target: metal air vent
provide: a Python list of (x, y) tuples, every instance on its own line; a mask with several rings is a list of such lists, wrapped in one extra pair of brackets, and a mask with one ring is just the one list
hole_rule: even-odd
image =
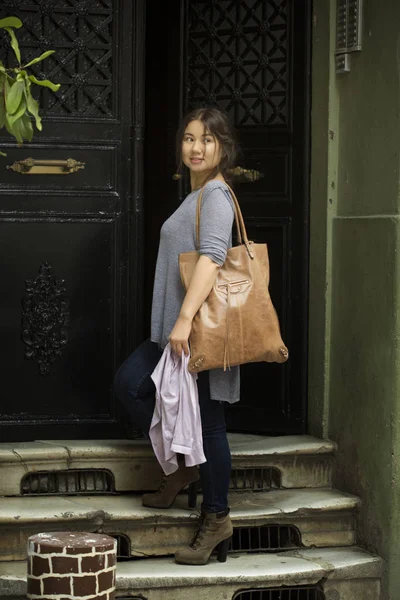
[(268, 525), (262, 526), (234, 528), (231, 545), (228, 551), (232, 553), (249, 552), (269, 552), (286, 551), (303, 547), (300, 531), (294, 525)]
[(278, 468), (272, 467), (267, 467), (263, 468), (254, 468), (232, 469), (230, 485), (230, 491), (268, 491), (273, 488), (277, 489), (281, 488), (281, 472)]
[(115, 493), (115, 485), (114, 476), (112, 472), (105, 469), (79, 469), (75, 470), (41, 471), (28, 473), (21, 479), (21, 495), (59, 495), (98, 494), (111, 494)]
[(267, 588), (257, 589), (252, 589), (236, 592), (232, 599), (233, 600), (325, 600), (325, 596), (321, 588), (313, 586), (299, 586), (297, 587), (292, 587), (265, 589)]
[(362, 0), (338, 0), (337, 5), (337, 18), (336, 41), (336, 73), (342, 73), (350, 71), (349, 53), (362, 50)]
[(360, 51), (362, 47), (361, 43), (362, 27), (362, 0), (339, 0), (337, 7), (337, 22), (336, 45), (336, 51), (344, 53), (356, 51)]

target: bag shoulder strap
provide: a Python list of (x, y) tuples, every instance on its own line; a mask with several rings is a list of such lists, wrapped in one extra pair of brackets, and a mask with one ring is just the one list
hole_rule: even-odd
[[(237, 197), (230, 186), (225, 182), (224, 182), (230, 192), (233, 202), (233, 206), (234, 210), (237, 233), (239, 244), (244, 243), (249, 254), (250, 258), (254, 258), (254, 254), (251, 249), (247, 234), (243, 217)], [(196, 246), (199, 250), (200, 238), (200, 223), (201, 205), (204, 189), (204, 185), (200, 191), (197, 201), (196, 212)]]

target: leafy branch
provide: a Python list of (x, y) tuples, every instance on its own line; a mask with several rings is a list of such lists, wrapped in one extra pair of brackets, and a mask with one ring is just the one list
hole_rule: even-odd
[[(33, 96), (31, 89), (32, 84), (50, 89), (55, 92), (59, 90), (60, 84), (55, 84), (48, 79), (40, 80), (26, 70), (30, 67), (44, 60), (56, 51), (50, 50), (35, 58), (26, 64), (21, 65), (21, 54), (17, 38), (14, 30), (23, 27), (20, 19), (16, 17), (8, 17), (0, 20), (0, 29), (4, 29), (10, 36), (11, 45), (19, 66), (12, 68), (7, 68), (0, 60), (0, 131), (4, 126), (8, 133), (13, 136), (20, 146), (24, 140), (32, 141), (33, 135), (33, 126), (30, 114), (34, 119), (37, 130), (42, 131), (41, 118), (39, 114), (39, 104)], [(4, 157), (4, 153), (0, 152)]]

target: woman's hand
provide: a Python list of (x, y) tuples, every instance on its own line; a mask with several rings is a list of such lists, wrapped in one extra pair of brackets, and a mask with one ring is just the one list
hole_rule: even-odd
[(171, 347), (174, 353), (178, 357), (182, 357), (182, 349), (187, 357), (189, 354), (189, 348), (188, 341), (190, 334), (192, 326), (192, 320), (186, 317), (180, 315), (177, 320), (171, 333), (169, 340)]
[(218, 271), (220, 267), (207, 256), (201, 255), (197, 263), (181, 308), (180, 313), (169, 338), (170, 345), (173, 351), (178, 357), (182, 357), (182, 349), (187, 357), (189, 354), (189, 349), (188, 340), (191, 332), (193, 319), (199, 309), (210, 292), (217, 276)]

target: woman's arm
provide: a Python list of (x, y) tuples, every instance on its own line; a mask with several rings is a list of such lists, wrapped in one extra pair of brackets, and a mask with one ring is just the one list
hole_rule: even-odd
[(190, 283), (181, 308), (179, 316), (171, 333), (169, 340), (172, 349), (179, 358), (184, 350), (186, 357), (189, 353), (188, 339), (191, 331), (193, 318), (201, 306), (208, 296), (214, 284), (220, 266), (213, 261), (207, 256), (201, 255), (197, 263)]
[(234, 215), (232, 200), (220, 183), (213, 181), (205, 186), (201, 210), (201, 221), (199, 251), (200, 257), (197, 263), (178, 318), (169, 339), (173, 351), (180, 357), (183, 350), (187, 356), (189, 352), (188, 341), (192, 326), (192, 322), (195, 315), (208, 296), (215, 282), (219, 268), (224, 264), (231, 234)]

